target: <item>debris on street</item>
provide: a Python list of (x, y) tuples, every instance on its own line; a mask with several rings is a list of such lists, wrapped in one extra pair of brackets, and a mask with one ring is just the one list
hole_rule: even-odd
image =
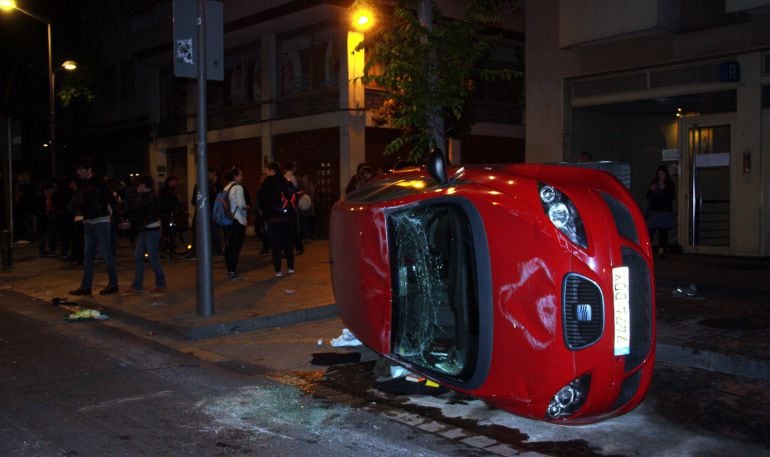
[(56, 297), (54, 297), (51, 301), (53, 306), (68, 305), (77, 305), (77, 302), (72, 301), (66, 298)]
[(672, 295), (677, 298), (684, 298), (694, 300), (705, 300), (705, 296), (699, 295), (698, 285), (694, 283), (692, 283), (687, 286), (681, 286), (677, 287), (673, 290)]
[(328, 366), (344, 364), (358, 363), (361, 359), (361, 354), (357, 352), (335, 353), (337, 352), (325, 352), (323, 353), (313, 353), (311, 363), (312, 365), (323, 366)]
[(98, 320), (106, 320), (110, 317), (98, 310), (85, 308), (75, 312), (68, 314), (65, 318), (65, 322), (80, 322)]
[(363, 344), (346, 328), (344, 328), (340, 336), (331, 340), (331, 344), (333, 347), (354, 346), (360, 346)]

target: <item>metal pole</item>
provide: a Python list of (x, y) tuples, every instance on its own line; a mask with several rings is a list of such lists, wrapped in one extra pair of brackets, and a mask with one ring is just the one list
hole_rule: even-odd
[(56, 176), (56, 162), (55, 119), (54, 77), (52, 62), (52, 32), (51, 21), (47, 18), (36, 14), (15, 5), (15, 9), (28, 16), (47, 25), (48, 71), (49, 95), (49, 148), (51, 152), (51, 168), (52, 178)]
[(197, 185), (198, 193), (196, 203), (197, 216), (196, 225), (197, 287), (197, 315), (205, 318), (214, 314), (211, 242), (211, 226), (209, 192), (207, 166), (207, 107), (206, 28), (206, 0), (198, 0), (198, 44), (197, 55), (198, 77), (198, 130), (197, 157)]
[(51, 157), (51, 175), (52, 179), (56, 177), (56, 127), (55, 104), (55, 85), (53, 68), (52, 63), (52, 30), (50, 20), (47, 24), (48, 48), (48, 71), (49, 93), (49, 146)]
[[(440, 150), (446, 159), (446, 155), (444, 119), (439, 107), (435, 106), (430, 106), (427, 117), (428, 127), (436, 148)], [(424, 63), (428, 80), (430, 93), (431, 97), (435, 96), (438, 84), (438, 71), (437, 57), (434, 50), (430, 50)], [(430, 33), (433, 29), (433, 3), (429, 0), (420, 0), (418, 6), (418, 17), (420, 24), (426, 29), (426, 33)], [(427, 36), (424, 40), (427, 41)]]
[(7, 214), (7, 224), (11, 237), (11, 243), (13, 243), (13, 235), (14, 231), (13, 222), (13, 214), (14, 192), (13, 180), (12, 163), (12, 120), (10, 116), (7, 119), (7, 131), (8, 139), (7, 137), (8, 165), (8, 208), (6, 212)]
[(2, 240), (3, 245), (0, 249), (4, 250), (3, 268), (8, 268), (12, 267), (13, 249), (13, 206), (14, 198), (13, 193), (12, 150), (12, 120), (9, 115), (7, 118), (7, 133), (8, 175), (7, 179), (8, 183), (8, 207), (6, 211), (7, 219), (7, 230), (4, 230)]

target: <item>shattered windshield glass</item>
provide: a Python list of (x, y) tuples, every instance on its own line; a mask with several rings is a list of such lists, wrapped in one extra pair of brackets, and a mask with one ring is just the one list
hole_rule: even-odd
[(472, 375), (476, 364), (479, 340), (479, 311), (473, 267), (473, 246), (468, 217), (460, 207), (452, 204), (440, 204), (409, 209), (389, 215), (389, 237), (393, 283), (393, 352), (408, 361), (442, 374), (466, 380)]

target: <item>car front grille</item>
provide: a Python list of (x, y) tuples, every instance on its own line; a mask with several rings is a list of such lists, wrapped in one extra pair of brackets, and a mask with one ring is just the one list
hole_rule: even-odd
[(628, 376), (622, 383), (620, 393), (612, 408), (613, 410), (619, 408), (632, 399), (639, 387), (641, 378), (642, 370), (640, 370)]
[(604, 326), (604, 305), (601, 291), (598, 285), (584, 277), (576, 274), (568, 274), (565, 278), (563, 290), (564, 295), (563, 304), (563, 320), (565, 340), (569, 348), (575, 350), (584, 348), (596, 342), (601, 337)]
[(609, 208), (611, 213), (617, 230), (620, 235), (638, 244), (639, 243), (639, 239), (634, 221), (628, 208), (621, 202), (607, 194), (602, 193), (602, 196)]
[(638, 367), (644, 360), (649, 352), (652, 338), (652, 305), (650, 273), (646, 263), (640, 254), (624, 245), (621, 250), (624, 265), (629, 268), (630, 318), (630, 352), (625, 358), (625, 371), (629, 372)]

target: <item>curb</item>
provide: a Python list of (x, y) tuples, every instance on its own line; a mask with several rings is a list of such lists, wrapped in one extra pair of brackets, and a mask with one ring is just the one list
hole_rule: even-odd
[(119, 309), (103, 305), (99, 306), (112, 318), (118, 319), (126, 323), (143, 327), (156, 332), (191, 341), (213, 338), (239, 333), (285, 326), (337, 317), (338, 313), (336, 304), (330, 304), (324, 306), (309, 308), (288, 312), (226, 322), (205, 326), (195, 327), (178, 325), (156, 321), (125, 312)]

